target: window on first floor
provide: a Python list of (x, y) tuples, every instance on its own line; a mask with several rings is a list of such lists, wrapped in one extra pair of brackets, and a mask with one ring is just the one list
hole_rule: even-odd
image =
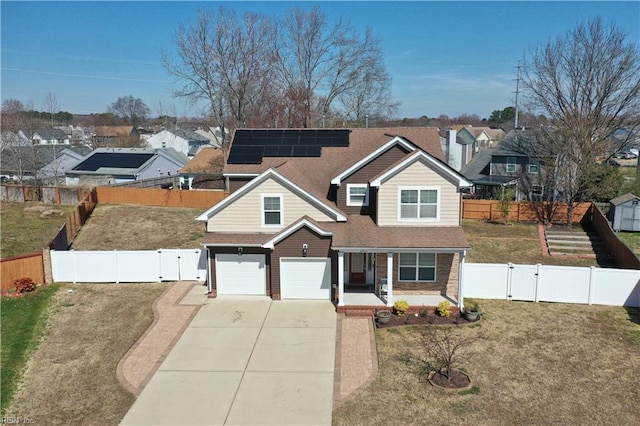
[(514, 157), (507, 157), (507, 161), (506, 170), (507, 172), (512, 173), (516, 171), (516, 158)]
[(263, 198), (263, 226), (282, 226), (282, 197), (278, 195), (269, 196), (265, 195)]
[(420, 281), (431, 282), (435, 281), (436, 273), (436, 253), (399, 253), (399, 281)]
[(400, 207), (399, 216), (401, 220), (413, 220), (436, 219), (439, 217), (438, 212), (438, 189), (400, 189)]
[(368, 206), (368, 184), (347, 184), (347, 206)]

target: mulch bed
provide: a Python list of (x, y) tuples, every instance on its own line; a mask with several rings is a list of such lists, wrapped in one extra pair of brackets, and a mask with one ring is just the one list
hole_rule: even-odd
[(386, 324), (380, 324), (376, 319), (376, 324), (377, 328), (384, 328), (411, 325), (464, 325), (471, 324), (478, 321), (469, 321), (460, 315), (458, 314), (453, 314), (448, 317), (442, 317), (434, 314), (430, 314), (423, 316), (412, 314), (398, 315), (392, 314), (388, 323)]
[(435, 372), (430, 376), (429, 381), (434, 385), (443, 388), (448, 389), (459, 390), (467, 388), (471, 385), (471, 381), (467, 375), (461, 372), (456, 370), (452, 370), (450, 381), (446, 376), (439, 372)]

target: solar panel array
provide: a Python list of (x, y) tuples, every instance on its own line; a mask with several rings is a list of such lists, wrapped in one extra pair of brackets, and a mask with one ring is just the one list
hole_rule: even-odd
[(102, 167), (115, 168), (126, 168), (137, 169), (149, 160), (155, 154), (141, 153), (105, 153), (96, 153), (91, 156), (74, 168), (73, 170), (88, 171), (95, 171)]
[(231, 164), (261, 164), (263, 157), (320, 157), (322, 147), (349, 147), (349, 129), (311, 129), (245, 130), (236, 130), (232, 147), (227, 162)]

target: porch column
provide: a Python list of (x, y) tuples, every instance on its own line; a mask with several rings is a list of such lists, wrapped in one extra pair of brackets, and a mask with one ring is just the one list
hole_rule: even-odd
[(387, 253), (387, 307), (393, 307), (393, 253)]
[(338, 306), (345, 306), (344, 295), (344, 253), (339, 251), (338, 256), (338, 266), (337, 264), (338, 272)]
[(207, 254), (207, 295), (211, 294), (212, 290), (212, 278), (211, 263), (212, 261), (210, 248), (206, 246)]
[(458, 254), (460, 257), (459, 261), (458, 288), (458, 306), (461, 311), (464, 307), (463, 299), (464, 299), (463, 293), (464, 289), (463, 284), (464, 266), (465, 264), (466, 250)]

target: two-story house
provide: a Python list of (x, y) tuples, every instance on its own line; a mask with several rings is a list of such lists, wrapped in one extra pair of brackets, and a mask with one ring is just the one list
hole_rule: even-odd
[(366, 129), (338, 129), (236, 130), (223, 173), (228, 182), (229, 196), (196, 218), (205, 224), (204, 245), (208, 248), (209, 264), (208, 284), (211, 295), (265, 295), (277, 299), (330, 299), (339, 306), (393, 306), (394, 300), (404, 299), (413, 305), (431, 306), (446, 298), (457, 303), (460, 283), (459, 269), (469, 245), (461, 226), (461, 190), (470, 186), (470, 182), (445, 163), (436, 128), (370, 128)]
[(549, 195), (550, 188), (545, 188), (546, 174), (541, 159), (541, 155), (535, 131), (517, 129), (510, 131), (496, 148), (482, 150), (466, 165), (462, 168), (461, 173), (474, 183), (473, 192), (483, 198), (500, 198), (499, 187), (513, 187), (517, 200), (540, 200)]
[(146, 143), (152, 148), (172, 148), (179, 152), (181, 152), (191, 158), (195, 156), (201, 149), (208, 146), (212, 146), (212, 141), (208, 138), (188, 129), (165, 129), (156, 134), (147, 138)]
[(70, 139), (66, 132), (60, 129), (55, 128), (51, 129), (47, 128), (34, 130), (23, 129), (19, 130), (19, 136), (26, 140), (30, 141), (35, 145), (70, 145)]

